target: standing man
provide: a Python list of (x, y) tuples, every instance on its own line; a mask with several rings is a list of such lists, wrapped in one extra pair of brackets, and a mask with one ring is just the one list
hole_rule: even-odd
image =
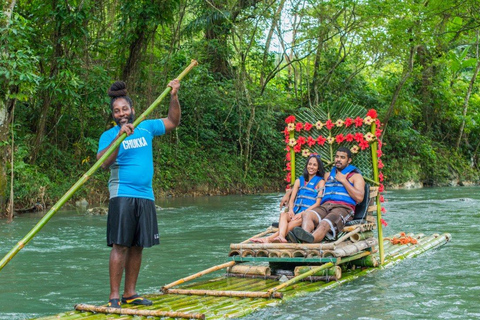
[(351, 165), (352, 159), (351, 151), (345, 147), (340, 147), (337, 151), (335, 157), (335, 164), (330, 173), (326, 175), (325, 191), (320, 206), (308, 211), (302, 212), (302, 227), (296, 227), (291, 231), (296, 238), (302, 242), (311, 243), (317, 243), (323, 240), (328, 231), (332, 231), (334, 238), (336, 234), (342, 230), (346, 222), (350, 221), (353, 217), (356, 204), (362, 202), (364, 195), (365, 182), (360, 172), (355, 166)]
[[(167, 118), (142, 121), (135, 129), (133, 124), (135, 113), (130, 97), (128, 96), (125, 83), (118, 81), (112, 84), (108, 92), (111, 99), (110, 103), (113, 119), (118, 125), (103, 133), (100, 138), (97, 159), (101, 157), (106, 151), (124, 132), (128, 135), (116, 150), (107, 158), (102, 167), (111, 170), (109, 185), (110, 199), (109, 203), (107, 227), (107, 245), (112, 247), (109, 263), (110, 285), (109, 307), (120, 308), (122, 303), (145, 305), (152, 305), (151, 301), (138, 295), (135, 288), (141, 264), (143, 248), (159, 244), (159, 238), (154, 197), (152, 186), (153, 172), (153, 158), (152, 141), (155, 136), (159, 136), (171, 131), (179, 125), (181, 116), (180, 104), (177, 96), (180, 85), (179, 80), (173, 80), (168, 85), (171, 89), (171, 97)], [(122, 298), (119, 293), (121, 280), (125, 271), (125, 284)]]

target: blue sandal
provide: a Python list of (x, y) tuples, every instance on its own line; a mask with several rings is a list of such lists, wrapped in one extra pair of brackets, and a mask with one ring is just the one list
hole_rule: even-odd
[(149, 306), (153, 304), (152, 301), (142, 297), (137, 294), (136, 294), (129, 297), (122, 297), (122, 303), (138, 305), (144, 305)]
[(107, 307), (116, 308), (121, 308), (121, 306), (120, 299), (110, 299), (107, 305)]

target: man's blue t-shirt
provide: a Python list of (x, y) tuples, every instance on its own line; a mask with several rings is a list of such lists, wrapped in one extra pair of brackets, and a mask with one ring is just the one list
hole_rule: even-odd
[[(129, 197), (142, 198), (154, 200), (154, 196), (152, 187), (153, 171), (153, 156), (152, 141), (154, 136), (159, 136), (165, 134), (165, 126), (162, 120), (159, 119), (155, 120), (144, 120), (136, 127), (133, 134), (129, 136), (120, 144), (118, 155), (115, 162), (110, 166), (111, 174), (109, 181), (110, 198), (121, 197)], [(102, 151), (110, 145), (120, 131), (120, 127), (118, 125), (106, 131), (100, 137), (98, 152)]]

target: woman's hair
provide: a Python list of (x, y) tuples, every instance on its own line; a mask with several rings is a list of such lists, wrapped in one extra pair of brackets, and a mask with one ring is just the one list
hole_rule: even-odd
[(121, 81), (115, 81), (111, 86), (108, 91), (108, 94), (111, 98), (110, 105), (112, 111), (113, 109), (113, 105), (116, 100), (120, 98), (122, 98), (126, 100), (130, 106), (131, 107), (133, 107), (133, 103), (131, 99), (127, 94), (127, 91), (125, 82)]
[(309, 175), (307, 169), (308, 164), (310, 160), (310, 159), (315, 158), (317, 161), (318, 165), (318, 169), (316, 173), (316, 175), (323, 178), (325, 174), (325, 172), (322, 160), (321, 159), (320, 155), (311, 154), (307, 159), (304, 169), (303, 174), (305, 181), (309, 182)]

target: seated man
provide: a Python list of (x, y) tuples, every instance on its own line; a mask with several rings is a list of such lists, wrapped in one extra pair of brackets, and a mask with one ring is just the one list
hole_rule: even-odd
[(337, 232), (342, 230), (346, 222), (350, 221), (353, 217), (356, 204), (362, 202), (364, 195), (365, 182), (359, 170), (351, 164), (352, 158), (351, 152), (348, 148), (340, 147), (337, 151), (335, 157), (335, 165), (330, 173), (326, 175), (325, 191), (320, 206), (312, 209), (303, 213), (302, 218), (302, 227), (295, 227), (291, 232), (289, 238), (293, 238), (292, 235), (302, 242), (311, 243), (317, 243), (323, 240), (328, 231), (332, 231), (334, 238)]

